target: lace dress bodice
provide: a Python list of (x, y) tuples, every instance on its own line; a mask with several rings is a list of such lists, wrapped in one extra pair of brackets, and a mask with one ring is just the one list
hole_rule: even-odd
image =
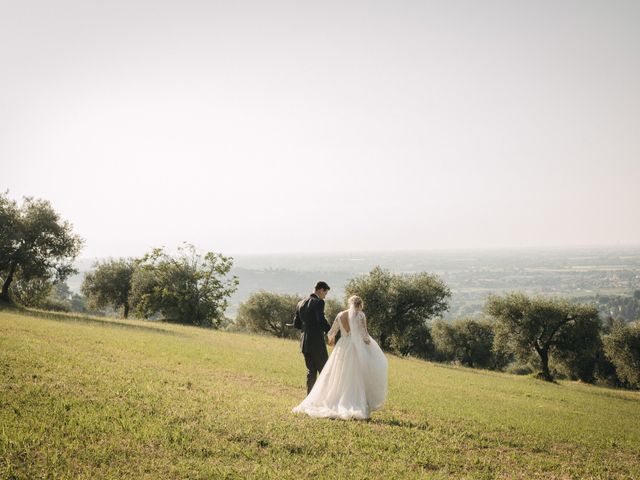
[(332, 326), (327, 335), (331, 339), (335, 338), (339, 330), (342, 337), (350, 336), (352, 332), (358, 335), (366, 344), (370, 344), (370, 336), (369, 336), (366, 324), (366, 316), (363, 311), (359, 311), (353, 316), (349, 314), (348, 322), (349, 326), (349, 330), (346, 329), (340, 318), (343, 312), (339, 313), (334, 320)]

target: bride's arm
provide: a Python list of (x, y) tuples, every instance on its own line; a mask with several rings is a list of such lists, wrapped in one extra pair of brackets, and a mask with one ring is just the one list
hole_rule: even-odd
[(327, 334), (329, 340), (329, 344), (332, 345), (339, 330), (339, 318), (340, 314), (338, 314), (334, 320), (334, 321), (328, 333)]
[(359, 320), (363, 341), (367, 344), (369, 344), (371, 339), (368, 333), (366, 321), (366, 317), (364, 313), (365, 312), (359, 312), (362, 314), (359, 316)]

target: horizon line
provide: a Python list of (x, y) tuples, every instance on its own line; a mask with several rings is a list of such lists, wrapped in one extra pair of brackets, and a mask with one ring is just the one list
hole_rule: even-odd
[[(622, 244), (597, 244), (565, 245), (519, 245), (464, 247), (439, 247), (408, 249), (381, 249), (347, 250), (303, 251), (238, 252), (223, 252), (215, 250), (211, 250), (233, 258), (238, 257), (278, 256), (305, 256), (344, 255), (405, 254), (436, 253), (490, 252), (495, 252), (500, 250), (511, 251), (532, 251), (543, 250), (550, 251), (595, 249), (640, 248), (640, 244), (620, 243)], [(78, 257), (76, 260), (100, 258), (120, 258), (124, 256), (94, 256)], [(200, 252), (209, 251), (195, 246)]]

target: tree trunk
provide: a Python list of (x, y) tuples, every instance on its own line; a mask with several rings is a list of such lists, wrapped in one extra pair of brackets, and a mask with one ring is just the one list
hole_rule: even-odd
[(124, 305), (124, 318), (127, 319), (128, 317), (129, 312), (129, 308), (130, 308), (128, 303), (127, 301)]
[(9, 292), (9, 288), (14, 276), (17, 266), (16, 262), (12, 263), (8, 274), (3, 285), (1, 294), (0, 295), (0, 301), (10, 302)]
[(381, 333), (380, 336), (380, 347), (383, 349), (387, 349), (386, 340), (387, 340), (387, 336), (383, 333)]
[(535, 348), (541, 358), (542, 366), (541, 378), (547, 381), (553, 381), (553, 378), (550, 372), (549, 368), (548, 347), (544, 347), (540, 348)]

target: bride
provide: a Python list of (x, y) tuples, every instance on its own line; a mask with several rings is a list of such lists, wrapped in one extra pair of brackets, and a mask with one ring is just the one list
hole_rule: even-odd
[[(295, 413), (305, 413), (311, 416), (347, 419), (369, 419), (372, 411), (382, 408), (387, 392), (387, 359), (374, 339), (369, 336), (366, 325), (366, 316), (362, 310), (363, 304), (361, 297), (353, 296), (349, 298), (349, 310), (338, 313), (328, 334), (329, 344), (335, 347), (312, 389), (304, 400), (291, 411)], [(339, 330), (341, 335), (335, 344), (335, 336)]]

